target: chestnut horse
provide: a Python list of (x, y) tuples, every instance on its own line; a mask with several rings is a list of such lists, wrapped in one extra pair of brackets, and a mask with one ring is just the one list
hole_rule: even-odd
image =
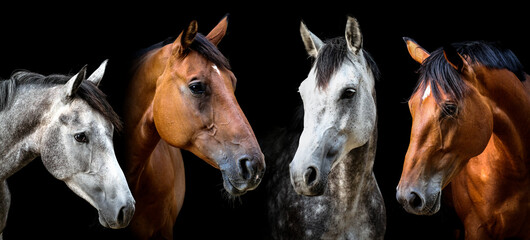
[(405, 38), (409, 52), (413, 59), (421, 63), (419, 83), (408, 103), (413, 118), (410, 143), (405, 159), (403, 171), (397, 190), (397, 199), (408, 212), (421, 215), (432, 215), (440, 209), (441, 191), (445, 188), (444, 195), (454, 207), (464, 226), (466, 239), (503, 239), (507, 238), (530, 239), (530, 84), (521, 64), (512, 52), (495, 44), (482, 42), (468, 42), (452, 44), (439, 49), (430, 54), (411, 39)]
[(126, 159), (125, 170), (130, 187), (137, 204), (135, 214), (130, 227), (135, 238), (142, 239), (160, 238), (165, 239), (173, 239), (173, 227), (184, 200), (185, 186), (184, 167), (180, 149), (189, 151), (221, 171), (224, 187), (231, 195), (238, 196), (257, 187), (260, 182), (265, 169), (264, 158), (255, 136), (234, 95), (236, 80), (227, 60), (216, 47), (226, 33), (227, 21), (226, 16), (206, 37), (197, 32), (197, 24), (194, 20), (176, 39), (168, 44), (159, 44), (140, 58), (130, 83), (124, 110)]

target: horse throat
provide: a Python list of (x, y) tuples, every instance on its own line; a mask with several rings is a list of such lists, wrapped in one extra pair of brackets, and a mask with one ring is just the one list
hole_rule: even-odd
[[(336, 197), (347, 204), (357, 204), (358, 199), (352, 199), (364, 195), (360, 193), (373, 187), (373, 166), (375, 158), (376, 145), (377, 141), (377, 129), (376, 127), (367, 143), (357, 148), (353, 149), (342, 159), (337, 159), (338, 162), (331, 171), (328, 177), (328, 187), (331, 194), (336, 194)], [(354, 210), (357, 207), (352, 206)]]
[(138, 180), (144, 168), (148, 161), (146, 161), (149, 157), (161, 138), (157, 131), (154, 123), (153, 110), (153, 101), (156, 90), (156, 82), (158, 78), (162, 73), (165, 66), (165, 52), (163, 48), (153, 50), (147, 53), (139, 62), (128, 88), (124, 105), (124, 122), (125, 128), (124, 145), (128, 150), (126, 151), (127, 165), (125, 171), (130, 184)]
[(493, 135), (498, 138), (507, 151), (505, 152), (511, 155), (509, 159), (518, 159), (523, 160), (513, 164), (524, 164), (524, 170), (530, 167), (530, 134), (530, 98), (530, 86), (524, 82), (520, 82), (516, 77), (508, 77), (507, 70), (491, 70), (492, 73), (489, 78), (485, 77), (484, 82), (488, 91), (486, 95), (491, 101), (490, 105), (492, 109), (493, 117)]
[(384, 202), (373, 172), (373, 166), (375, 158), (377, 135), (377, 130), (374, 128), (374, 133), (366, 144), (350, 151), (345, 158), (340, 161), (330, 173), (328, 181), (328, 188), (329, 193), (334, 200), (330, 203), (337, 212), (332, 214), (342, 218), (332, 218), (334, 222), (329, 226), (334, 226), (321, 238), (337, 238), (341, 236), (346, 232), (354, 233), (360, 238), (373, 238), (381, 233), (381, 229), (385, 230), (386, 219)]

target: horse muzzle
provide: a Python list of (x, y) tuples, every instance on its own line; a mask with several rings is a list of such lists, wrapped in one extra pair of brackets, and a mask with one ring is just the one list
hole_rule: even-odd
[(403, 207), (407, 212), (418, 215), (432, 215), (438, 212), (440, 208), (441, 204), (441, 188), (429, 188), (424, 191), (417, 188), (411, 187), (406, 187), (402, 188), (398, 186), (396, 194), (396, 199)]
[(110, 206), (103, 210), (98, 210), (99, 216), (99, 221), (102, 226), (108, 228), (114, 229), (118, 229), (123, 228), (128, 226), (134, 214), (135, 210), (135, 200), (129, 200), (122, 204), (118, 204), (112, 207)]
[(324, 193), (327, 183), (327, 174), (322, 174), (319, 168), (315, 165), (311, 165), (305, 168), (297, 169), (291, 163), (290, 170), (291, 183), (297, 193), (301, 195), (312, 196), (316, 196), (321, 195)]
[(237, 164), (221, 164), (220, 169), (222, 173), (223, 179), (223, 186), (227, 192), (234, 196), (239, 196), (244, 194), (250, 190), (254, 190), (260, 183), (265, 171), (265, 163), (263, 154), (259, 153), (261, 154), (245, 155), (238, 158), (235, 162)]

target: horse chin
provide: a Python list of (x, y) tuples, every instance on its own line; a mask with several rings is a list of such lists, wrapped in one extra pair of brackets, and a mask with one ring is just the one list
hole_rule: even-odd
[(223, 185), (225, 190), (232, 196), (237, 197), (243, 195), (249, 190), (251, 190), (252, 189), (240, 188), (236, 187), (231, 181), (228, 175), (223, 171), (222, 170)]
[(128, 225), (123, 226), (115, 222), (113, 223), (109, 223), (105, 218), (101, 216), (101, 213), (99, 216), (99, 221), (102, 226), (106, 228), (115, 229), (119, 229), (123, 228)]
[(306, 184), (301, 184), (297, 183), (293, 184), (294, 189), (296, 193), (300, 195), (311, 196), (318, 196), (323, 195), (326, 189), (326, 182), (324, 181), (319, 181), (319, 182), (310, 186), (304, 185)]
[[(120, 229), (128, 226), (133, 213), (134, 213), (134, 211), (123, 214), (129, 215), (127, 216), (123, 216), (118, 215), (117, 219), (113, 219), (108, 217), (105, 217), (98, 209), (99, 221), (99, 222), (103, 227), (113, 229)], [(129, 220), (124, 220), (127, 219)]]
[(107, 228), (111, 228), (111, 227), (105, 219), (106, 218), (102, 217), (101, 213), (99, 213), (99, 222), (103, 227)]
[(433, 202), (430, 204), (427, 202), (424, 213), (421, 215), (426, 215), (428, 216), (436, 214), (440, 209), (441, 205), (441, 191), (439, 191), (434, 199), (435, 200), (430, 202)]

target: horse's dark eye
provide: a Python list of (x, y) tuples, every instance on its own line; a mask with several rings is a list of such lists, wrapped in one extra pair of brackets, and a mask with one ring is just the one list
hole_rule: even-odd
[(341, 95), (340, 99), (350, 99), (355, 95), (356, 91), (356, 90), (352, 88), (348, 88), (346, 89), (345, 89)]
[(444, 103), (442, 106), (442, 116), (447, 117), (453, 117), (457, 114), (458, 110), (458, 106), (454, 103)]
[(195, 82), (191, 82), (188, 87), (189, 87), (190, 91), (194, 94), (198, 95), (203, 94), (206, 90), (206, 85), (204, 83), (197, 81), (193, 81)]
[(78, 133), (74, 135), (74, 138), (77, 142), (88, 143), (88, 139), (86, 135), (83, 133)]

